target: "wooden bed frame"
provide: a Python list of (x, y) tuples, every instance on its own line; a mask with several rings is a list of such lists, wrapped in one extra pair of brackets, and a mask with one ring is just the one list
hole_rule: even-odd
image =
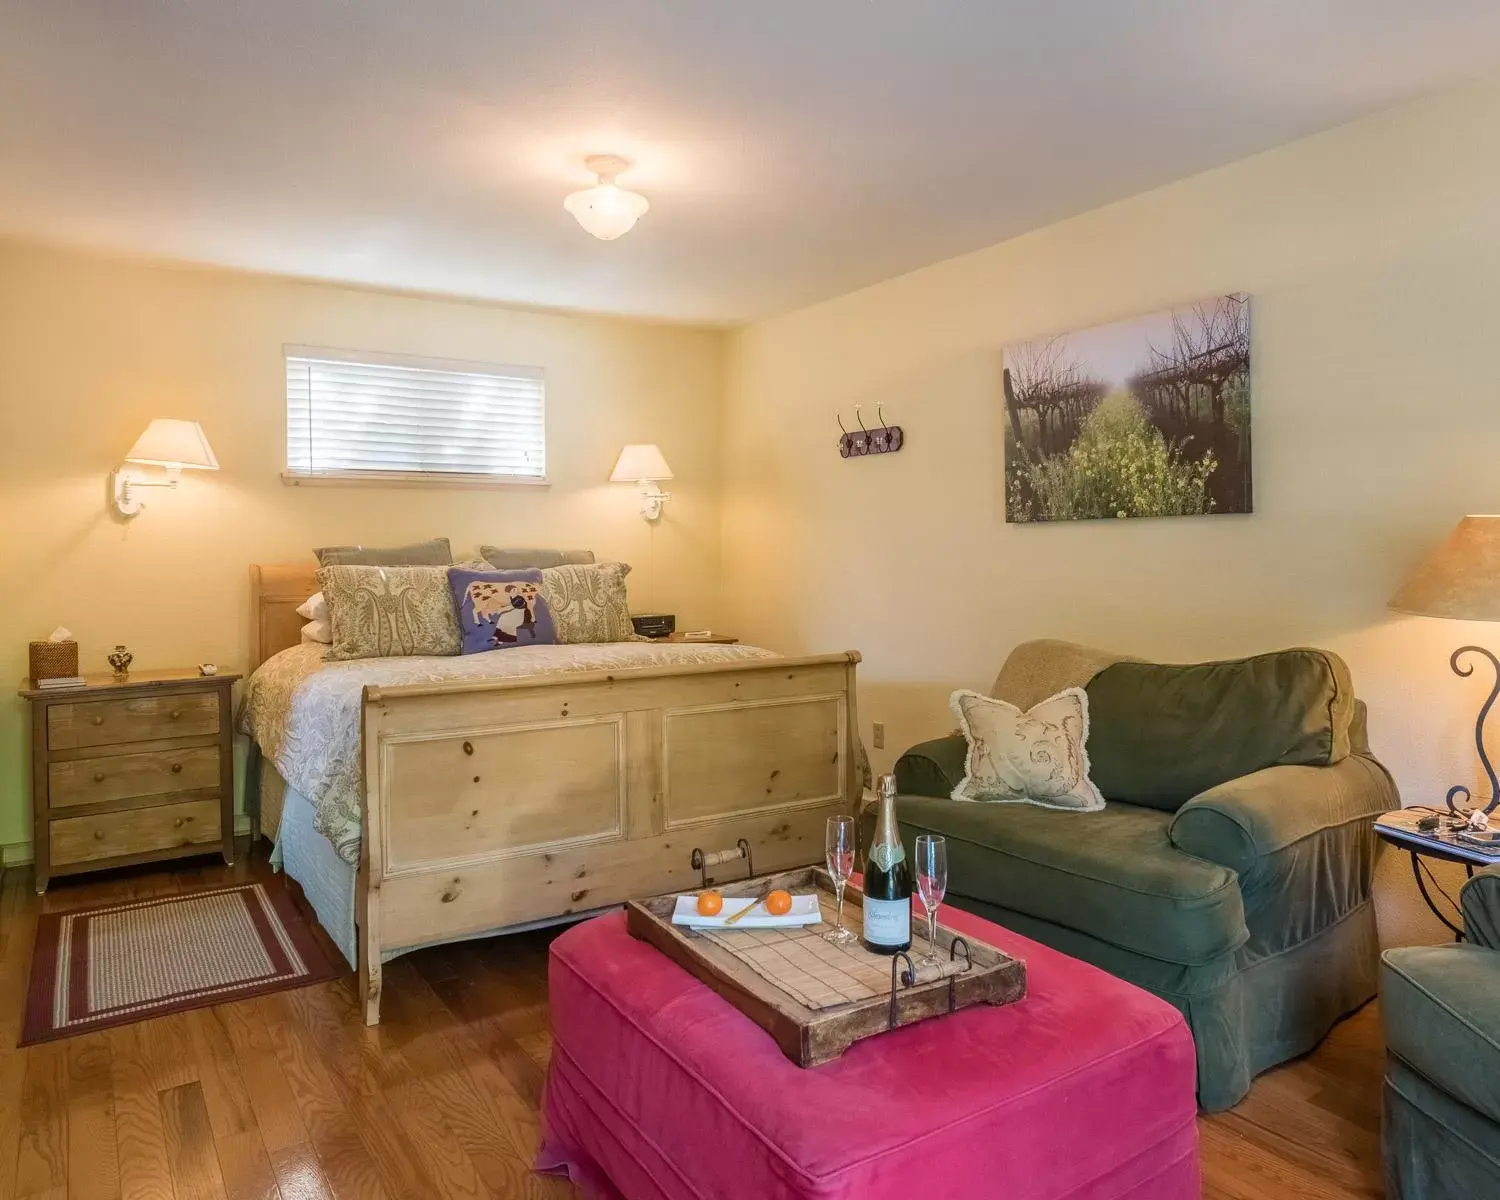
[[(748, 842), (759, 874), (820, 861), (826, 816), (853, 812), (859, 795), (855, 677), (859, 653), (850, 653), (437, 684), (366, 687), (363, 698), (363, 836), (357, 895), (360, 985), (366, 1023), (378, 1023), (383, 953), (531, 924), (700, 884), (694, 849), (710, 853)], [(317, 590), (315, 566), (252, 565), (250, 669), (299, 640), (303, 621), (294, 610)]]

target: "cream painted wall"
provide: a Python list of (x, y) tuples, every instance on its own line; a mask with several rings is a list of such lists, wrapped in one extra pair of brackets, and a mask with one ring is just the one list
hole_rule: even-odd
[[(674, 609), (689, 628), (715, 621), (719, 572), (722, 334), (606, 319), (527, 312), (192, 269), (171, 269), (0, 244), (0, 504), (5, 528), (0, 565), (0, 681), (26, 675), (26, 642), (64, 623), (79, 636), (85, 670), (105, 670), (103, 656), (117, 641), (129, 644), (141, 666), (166, 666), (209, 660), (240, 669), (247, 657), (248, 563), (302, 560), (314, 545), (343, 542), (393, 543), (446, 534), (463, 555), (482, 541), (516, 545), (581, 545), (632, 563), (632, 607)], [(284, 346), (287, 342), (541, 366), (548, 375), (550, 489), (481, 490), (284, 486), (279, 476), (284, 464)], [(151, 493), (145, 513), (125, 524), (106, 507), (107, 475), (152, 416), (200, 419), (222, 464), (218, 474), (189, 473), (179, 491)], [(0, 701), (0, 847), (29, 841), (24, 705), (16, 699)], [(605, 482), (622, 443), (658, 441), (674, 470), (673, 498), (654, 536), (638, 515), (634, 488)]]
[[(1372, 741), (1410, 802), (1440, 802), (1448, 783), (1476, 779), (1471, 720), (1489, 685), (1482, 670), (1465, 682), (1448, 672), (1448, 650), (1469, 638), (1500, 647), (1500, 629), (1390, 616), (1383, 603), (1411, 564), (1466, 511), (1500, 512), (1500, 78), (1407, 106), (820, 305), (741, 330), (732, 339), (727, 386), (724, 549), (726, 621), (741, 634), (789, 650), (861, 649), (861, 720), (868, 745), (873, 721), (886, 723), (886, 749), (871, 754), (884, 767), (908, 744), (952, 728), (945, 700), (955, 686), (987, 688), (1008, 649), (1030, 636), (1059, 636), (1162, 659), (1193, 660), (1311, 642), (1343, 652), (1371, 709)], [(1008, 342), (1124, 317), (1230, 289), (1252, 292), (1254, 515), (1024, 527), (1003, 522), (1001, 350)], [(856, 402), (905, 426), (907, 447), (897, 455), (844, 462), (836, 455), (836, 412), (849, 424)], [(1409, 908), (1383, 919), (1393, 941), (1423, 932)]]

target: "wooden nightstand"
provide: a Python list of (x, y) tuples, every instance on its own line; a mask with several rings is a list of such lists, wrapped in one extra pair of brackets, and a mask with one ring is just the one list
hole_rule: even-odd
[(37, 892), (44, 892), (51, 877), (220, 851), (228, 864), (234, 861), (234, 780), (231, 688), (238, 674), (201, 675), (192, 669), (134, 672), (124, 681), (107, 674), (88, 677), (85, 687), (40, 691), (24, 680), (20, 695), (30, 702), (34, 847)]
[(736, 644), (740, 641), (737, 637), (716, 633), (706, 637), (689, 637), (681, 632), (675, 632), (658, 640), (674, 644)]

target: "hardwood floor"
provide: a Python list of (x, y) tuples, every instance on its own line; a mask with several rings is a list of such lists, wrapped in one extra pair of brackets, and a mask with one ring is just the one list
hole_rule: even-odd
[[(387, 968), (382, 1026), (365, 1029), (350, 978), (23, 1049), (15, 1048), (37, 913), (165, 893), (254, 875), (283, 886), (259, 860), (242, 863), (123, 873), (61, 884), (39, 901), (26, 869), (0, 876), (0, 1200), (316, 1200), (321, 1197), (400, 1200), (429, 1197), (563, 1198), (574, 1194), (567, 1184), (529, 1171), (537, 1140), (537, 1110), (549, 1051), (545, 967), (550, 934), (545, 931), (433, 949), (398, 959)], [(1379, 1087), (1383, 1053), (1373, 1004), (1340, 1025), (1313, 1055), (1265, 1075), (1237, 1109), (1200, 1120), (1206, 1200), (1338, 1200), (1379, 1197)]]

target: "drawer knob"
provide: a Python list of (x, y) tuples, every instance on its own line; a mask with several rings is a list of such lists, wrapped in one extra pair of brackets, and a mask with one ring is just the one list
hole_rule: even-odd
[(181, 710), (177, 709), (171, 709), (168, 715), (171, 720), (178, 720), (181, 716)]
[(180, 818), (175, 819), (174, 824), (174, 828), (181, 828), (185, 822), (185, 818), (178, 817)]
[(93, 836), (95, 840), (103, 840), (105, 836), (105, 833), (103, 829), (95, 829)]
[(95, 726), (101, 726), (104, 722), (104, 717), (101, 715), (96, 715), (91, 718), (91, 723)]
[(171, 772), (174, 774), (179, 774), (182, 770), (182, 764), (179, 762), (175, 762), (171, 764)]
[(93, 775), (93, 781), (96, 783), (100, 783), (104, 782), (106, 777), (103, 772), (95, 772)]

